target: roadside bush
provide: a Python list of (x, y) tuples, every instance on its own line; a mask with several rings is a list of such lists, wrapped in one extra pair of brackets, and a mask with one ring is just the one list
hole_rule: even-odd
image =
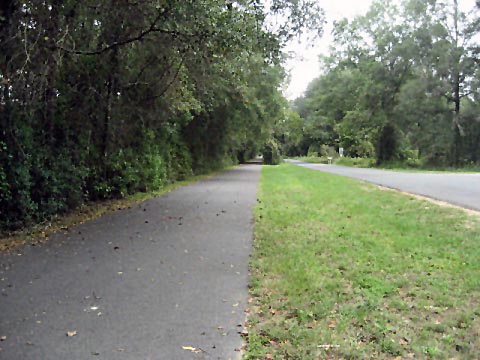
[(111, 157), (107, 171), (109, 179), (110, 195), (123, 197), (137, 190), (137, 186), (140, 187), (140, 174), (141, 169), (138, 168), (139, 164), (139, 158), (129, 149), (124, 151), (121, 149), (118, 153)]
[(192, 156), (187, 146), (181, 143), (177, 143), (171, 147), (168, 156), (167, 170), (168, 178), (173, 181), (178, 180), (183, 180), (192, 175), (193, 175), (192, 166)]
[(279, 147), (277, 143), (273, 138), (266, 143), (263, 153), (264, 163), (267, 165), (279, 165), (282, 159), (281, 158)]
[(394, 125), (388, 123), (382, 128), (377, 144), (377, 152), (376, 150), (377, 158), (377, 165), (387, 162), (395, 160), (399, 158), (399, 149), (398, 151), (399, 143), (399, 137), (398, 132)]
[(409, 149), (411, 150), (405, 150), (402, 155), (403, 155), (405, 163), (408, 167), (415, 168), (419, 168), (422, 166), (422, 162), (419, 156), (419, 151), (417, 150), (413, 150)]
[(151, 153), (143, 156), (142, 161), (142, 167), (143, 171), (140, 176), (141, 191), (148, 191), (157, 190), (167, 183), (167, 173), (165, 162), (161, 155), (157, 153)]
[(318, 157), (320, 154), (320, 148), (316, 143), (312, 144), (308, 147), (307, 156), (308, 157)]
[(332, 146), (326, 145), (324, 144), (320, 146), (320, 151), (319, 155), (323, 157), (330, 157), (334, 158), (339, 157), (339, 155), (335, 148)]
[(422, 159), (422, 161), (423, 167), (428, 168), (438, 168), (445, 167), (448, 163), (448, 156), (446, 152), (440, 150), (438, 151), (432, 151), (432, 152), (425, 155)]
[(366, 168), (373, 167), (375, 164), (375, 159), (371, 158), (359, 158), (341, 157), (343, 158), (338, 158), (335, 162), (336, 165), (350, 166), (355, 167), (362, 167)]

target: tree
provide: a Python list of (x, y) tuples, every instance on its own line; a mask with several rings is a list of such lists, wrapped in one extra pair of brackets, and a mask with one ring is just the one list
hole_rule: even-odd
[[(478, 19), (461, 12), (457, 1), (404, 0), (398, 7), (392, 2), (374, 2), (366, 15), (357, 17), (353, 21), (343, 20), (336, 23), (334, 31), (336, 47), (323, 61), (325, 72), (320, 78), (313, 81), (301, 102), (302, 106), (300, 114), (306, 125), (305, 141), (342, 145), (350, 156), (375, 156), (378, 163), (394, 160), (405, 160), (418, 153), (426, 164), (437, 165), (461, 165), (478, 159), (478, 147), (474, 146), (471, 136), (475, 138), (477, 122), (471, 111), (478, 93), (478, 49), (474, 36), (478, 28)], [(463, 111), (463, 104), (468, 104), (469, 112)]]
[[(16, 228), (26, 223), (39, 221), (77, 206), (85, 201), (122, 196), (132, 192), (149, 190), (195, 173), (201, 173), (252, 154), (272, 136), (274, 123), (283, 116), (286, 105), (278, 89), (284, 77), (282, 48), (288, 40), (307, 26), (320, 24), (324, 16), (307, 0), (292, 1), (274, 0), (269, 10), (259, 1), (244, 0), (232, 1), (211, 0), (179, 1), (125, 1), (102, 0), (94, 3), (69, 0), (26, 1), (12, 0), (0, 4), (0, 45), (2, 49), (0, 60), (0, 121), (2, 128), (0, 140), (0, 230)], [(268, 30), (267, 19), (270, 15), (289, 20), (277, 29)]]

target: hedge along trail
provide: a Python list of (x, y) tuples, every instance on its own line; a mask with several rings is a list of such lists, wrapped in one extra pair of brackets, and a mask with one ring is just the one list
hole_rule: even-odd
[[(208, 0), (195, 1), (123, 2), (103, 0), (92, 6), (83, 2), (50, 0), (44, 2), (6, 0), (0, 6), (0, 41), (2, 52), (0, 59), (0, 232), (17, 229), (27, 224), (38, 222), (77, 207), (86, 201), (121, 197), (139, 191), (155, 190), (169, 183), (253, 156), (271, 136), (271, 126), (282, 117), (286, 103), (278, 89), (284, 77), (281, 49), (290, 38), (308, 27), (321, 30), (322, 12), (307, 0), (296, 2), (276, 0), (268, 10), (258, 2), (235, 2)], [(266, 18), (275, 14), (290, 21), (267, 31)]]

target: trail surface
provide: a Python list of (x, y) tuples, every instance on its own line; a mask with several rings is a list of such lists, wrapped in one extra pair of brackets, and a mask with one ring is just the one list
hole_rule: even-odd
[(56, 235), (43, 246), (25, 246), (0, 255), (0, 355), (0, 359), (10, 360), (101, 359), (239, 359), (242, 340), (239, 333), (245, 320), (248, 263), (252, 239), (252, 207), (255, 202), (261, 166), (245, 165), (206, 180), (177, 189), (165, 195), (107, 215)]
[(331, 165), (306, 163), (294, 160), (287, 160), (291, 163), (314, 170), (318, 170), (349, 177), (365, 181), (414, 194), (420, 195), (447, 202), (455, 205), (474, 210), (480, 211), (480, 173), (432, 173), (410, 172), (402, 172), (350, 167)]

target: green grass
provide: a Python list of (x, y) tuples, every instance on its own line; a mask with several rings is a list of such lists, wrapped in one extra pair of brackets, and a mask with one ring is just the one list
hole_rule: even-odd
[[(441, 167), (424, 166), (418, 160), (414, 166), (409, 164), (409, 162), (396, 161), (383, 164), (379, 166), (376, 163), (375, 159), (371, 158), (363, 158), (337, 157), (332, 162), (337, 165), (366, 168), (376, 168), (395, 171), (422, 172), (459, 172), (463, 173), (480, 172), (480, 166), (477, 165), (465, 166), (457, 168), (445, 166)], [(295, 159), (310, 163), (319, 163), (328, 164), (328, 161), (327, 157), (321, 156), (317, 157), (313, 156), (303, 156), (301, 157), (293, 157)]]
[(443, 207), (391, 191), (381, 190), (374, 186), (346, 178), (285, 164), (280, 166), (263, 168), (259, 198), (255, 213), (256, 218), (254, 251), (251, 263), (250, 300), (246, 359), (392, 359), (397, 358), (480, 359), (480, 218), (457, 209)]

